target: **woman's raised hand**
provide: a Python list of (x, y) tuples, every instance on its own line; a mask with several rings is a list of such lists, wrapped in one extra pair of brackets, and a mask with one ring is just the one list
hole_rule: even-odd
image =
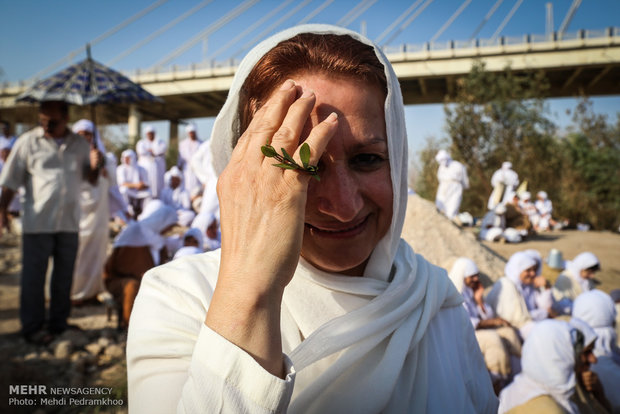
[[(293, 276), (301, 252), (309, 175), (297, 171), (273, 167), (274, 160), (263, 155), (261, 147), (269, 142), (278, 152), (283, 148), (301, 164), (299, 157), (300, 139), (316, 101), (314, 92), (303, 90), (288, 79), (256, 113), (234, 149), (229, 163), (219, 178), (217, 188), (220, 205), (222, 236), (221, 261), (217, 284), (205, 323), (221, 335), (250, 353), (264, 367), (275, 375), (282, 374), (282, 356), (280, 334), (280, 309), (283, 291)], [(310, 147), (310, 164), (317, 164), (337, 126), (337, 117), (334, 113), (313, 127), (305, 141)]]

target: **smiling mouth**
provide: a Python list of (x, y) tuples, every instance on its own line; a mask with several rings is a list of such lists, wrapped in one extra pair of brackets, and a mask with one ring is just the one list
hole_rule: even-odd
[(306, 222), (304, 226), (310, 230), (311, 234), (325, 237), (342, 238), (352, 237), (357, 235), (364, 231), (365, 228), (368, 221), (369, 216), (367, 216), (358, 222), (343, 228), (320, 228), (312, 225)]

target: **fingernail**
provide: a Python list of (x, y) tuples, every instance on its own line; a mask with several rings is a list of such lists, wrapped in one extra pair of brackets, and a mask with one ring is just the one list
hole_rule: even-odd
[(314, 91), (309, 89), (307, 89), (303, 91), (303, 93), (300, 98), (306, 98), (310, 97), (314, 95)]
[(288, 90), (295, 86), (295, 82), (294, 81), (289, 79), (290, 80), (285, 81), (283, 85), (281, 86), (281, 90)]
[(334, 112), (332, 112), (325, 120), (325, 122), (336, 122), (337, 118), (338, 120), (338, 115)]

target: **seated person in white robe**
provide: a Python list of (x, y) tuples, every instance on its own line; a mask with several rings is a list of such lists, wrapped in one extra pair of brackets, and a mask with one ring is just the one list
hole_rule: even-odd
[(128, 149), (122, 152), (121, 157), (121, 163), (116, 170), (116, 179), (119, 190), (129, 207), (131, 214), (135, 217), (140, 215), (145, 204), (151, 197), (151, 193), (148, 184), (148, 176), (146, 170), (137, 164), (135, 151)]
[(505, 267), (504, 276), (495, 282), (486, 299), (493, 309), (496, 315), (506, 320), (513, 326), (519, 329), (522, 339), (526, 338), (534, 322), (544, 320), (550, 316), (551, 308), (541, 308), (538, 304), (543, 303), (551, 305), (552, 301), (550, 300), (551, 292), (548, 288), (548, 282), (541, 276), (537, 276), (538, 261), (531, 255), (525, 252), (517, 252), (511, 256)]
[(183, 184), (183, 175), (177, 166), (173, 166), (165, 175), (165, 181), (166, 185), (162, 192), (160, 199), (161, 201), (175, 209), (179, 218), (178, 224), (185, 227), (189, 226), (196, 215), (196, 213), (192, 210), (191, 201), (189, 193), (185, 188)]
[(559, 313), (568, 315), (571, 314), (572, 304), (576, 297), (585, 292), (592, 290), (596, 283), (594, 277), (596, 272), (600, 270), (600, 263), (597, 257), (591, 252), (582, 252), (571, 261), (566, 261), (564, 271), (558, 276), (553, 287), (553, 297), (555, 302), (554, 307)]
[(218, 218), (215, 214), (201, 213), (196, 216), (191, 225), (191, 227), (199, 230), (203, 238), (203, 245), (204, 251), (210, 251), (218, 249), (221, 247), (221, 231)]
[(516, 366), (521, 355), (521, 340), (516, 330), (505, 320), (496, 316), (493, 310), (483, 298), (484, 288), (479, 278), (479, 271), (475, 263), (470, 259), (463, 257), (456, 259), (449, 273), (449, 277), (463, 297), (463, 304), (469, 316), (488, 369), (493, 379), (495, 390), (499, 389), (508, 382), (513, 372), (512, 363)]
[[(407, 144), (403, 103), (397, 77), (382, 50), (358, 34), (337, 26), (310, 25), (291, 28), (262, 42), (241, 62), (211, 136), (221, 209), (222, 249), (181, 258), (146, 273), (131, 317), (127, 350), (129, 410), (138, 413), (202, 412), (287, 413), (496, 413), (498, 402), (461, 298), (445, 272), (414, 253), (401, 236), (407, 201)], [(265, 154), (282, 156), (282, 148), (295, 159), (296, 169), (282, 169)]]
[(548, 320), (536, 325), (522, 347), (522, 372), (516, 376), (513, 382), (500, 393), (500, 404), (498, 413), (521, 414), (543, 413), (553, 414), (605, 413), (604, 408), (608, 404), (598, 378), (589, 368), (597, 360), (592, 352), (596, 335), (587, 325), (576, 320), (569, 323), (564, 321)]
[(593, 352), (598, 361), (592, 365), (592, 371), (596, 373), (602, 384), (607, 398), (611, 404), (613, 413), (620, 413), (620, 372), (620, 349), (617, 344), (617, 334), (614, 328), (616, 313), (615, 305), (611, 297), (605, 292), (595, 289), (581, 294), (575, 299), (573, 309), (573, 316), (582, 320), (592, 327), (597, 336)]
[(519, 231), (513, 228), (506, 226), (506, 220), (505, 216), (506, 212), (506, 208), (504, 204), (498, 204), (493, 210), (486, 213), (481, 222), (481, 226), (479, 236), (480, 240), (492, 241), (495, 242), (499, 241), (501, 242), (518, 243), (522, 241), (522, 237)]
[(536, 231), (547, 231), (556, 225), (556, 221), (552, 217), (553, 208), (551, 200), (548, 199), (548, 194), (544, 191), (539, 191), (537, 194), (537, 199), (535, 203), (536, 208), (539, 216), (538, 221), (536, 228)]

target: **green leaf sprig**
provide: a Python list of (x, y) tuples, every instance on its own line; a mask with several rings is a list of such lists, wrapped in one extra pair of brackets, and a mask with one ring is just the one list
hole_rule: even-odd
[(303, 165), (299, 165), (287, 152), (284, 148), (281, 147), (282, 155), (278, 154), (274, 147), (268, 144), (262, 146), (261, 150), (264, 156), (270, 158), (275, 158), (279, 163), (273, 165), (280, 168), (286, 169), (297, 170), (308, 174), (318, 181), (320, 181), (320, 177), (318, 174), (318, 167), (314, 165), (309, 165), (310, 153), (310, 148), (307, 143), (303, 143), (300, 149), (300, 159)]

